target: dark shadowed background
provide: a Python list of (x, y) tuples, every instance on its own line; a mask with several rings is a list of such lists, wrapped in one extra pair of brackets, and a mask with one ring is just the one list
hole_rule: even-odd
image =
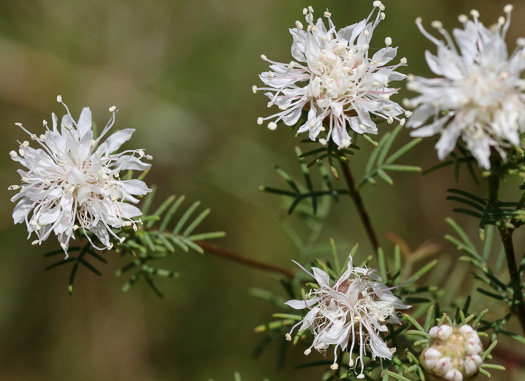
[[(249, 296), (250, 287), (262, 287), (284, 294), (271, 276), (205, 255), (177, 252), (165, 267), (181, 273), (179, 279), (160, 282), (166, 296), (162, 300), (140, 282), (126, 295), (119, 290), (124, 281), (112, 275), (122, 263), (115, 253), (104, 253), (110, 264), (102, 267), (102, 278), (83, 270), (78, 276), (74, 296), (67, 295), (68, 269), (43, 270), (51, 262), (42, 255), (59, 247), (53, 237), (42, 246), (30, 246), (24, 226), (12, 224), (9, 185), (19, 183), (18, 168), (7, 153), (27, 137), (14, 123), (19, 122), (34, 133), (42, 133), (42, 119), (49, 119), (52, 111), (62, 116), (64, 108), (55, 101), (59, 93), (76, 118), (83, 106), (90, 106), (96, 123), (103, 126), (109, 117), (108, 106), (118, 106), (116, 128), (136, 128), (129, 148), (144, 148), (155, 157), (147, 182), (158, 186), (157, 203), (172, 193), (202, 202), (213, 211), (200, 230), (226, 230), (227, 237), (216, 242), (248, 256), (290, 268), (298, 253), (277, 221), (283, 212), (280, 198), (257, 191), (259, 185), (281, 186), (272, 166), (277, 163), (297, 176), (299, 172), (292, 147), (300, 142), (285, 126), (273, 132), (255, 123), (258, 116), (268, 115), (265, 96), (252, 94), (251, 86), (259, 83), (257, 74), (268, 69), (260, 54), (284, 63), (290, 60), (291, 35), (287, 32), (302, 15), (302, 8), (312, 4), (318, 16), (328, 7), (338, 28), (360, 21), (370, 13), (372, 1), (352, 0), (313, 1), (241, 0), (83, 0), (44, 0), (0, 1), (0, 110), (3, 125), (0, 143), (0, 215), (0, 379), (21, 381), (44, 380), (120, 380), (133, 381), (202, 380), (229, 381), (238, 370), (245, 380), (317, 380), (319, 371), (292, 369), (304, 359), (300, 350), (290, 351), (285, 369), (276, 368), (276, 343), (257, 360), (250, 355), (260, 337), (252, 332), (255, 326), (270, 320), (275, 308)], [(449, 298), (461, 297), (467, 269), (457, 263), (458, 252), (442, 238), (451, 231), (444, 222), (454, 206), (445, 200), (446, 188), (457, 186), (449, 169), (427, 175), (395, 174), (393, 187), (381, 182), (362, 191), (384, 246), (392, 249), (382, 234), (393, 231), (414, 248), (428, 240), (441, 245), (440, 263), (447, 271)], [(435, 48), (418, 31), (413, 20), (420, 15), (428, 26), (433, 19), (441, 20), (447, 29), (460, 26), (456, 16), (477, 7), (485, 24), (495, 23), (506, 2), (491, 0), (386, 0), (386, 18), (376, 30), (375, 43), (380, 48), (388, 35), (399, 48), (398, 58), (406, 56), (410, 65), (400, 71), (428, 76), (423, 50)], [(342, 252), (359, 241), (363, 257), (372, 251), (350, 200), (342, 198), (320, 235), (320, 243), (334, 237)], [(520, 380), (512, 355), (524, 348), (503, 340), (498, 361), (509, 367), (509, 373), (494, 373), (494, 379)], [(437, 161), (431, 138), (403, 159), (403, 163), (429, 167)], [(517, 37), (524, 36), (525, 3), (516, 0), (508, 41), (512, 50)], [(359, 178), (372, 146), (362, 142), (362, 150), (351, 162)], [(474, 239), (477, 235), (476, 221), (456, 215)], [(461, 188), (473, 186), (468, 176), (461, 176)], [(398, 143), (409, 140), (408, 131), (403, 131)], [(379, 131), (391, 130), (392, 126), (382, 124)], [(410, 95), (403, 89), (396, 100)], [(506, 313), (495, 304), (494, 313)]]

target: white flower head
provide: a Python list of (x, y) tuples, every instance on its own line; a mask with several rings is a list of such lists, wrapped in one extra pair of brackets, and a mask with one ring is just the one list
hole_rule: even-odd
[(262, 90), (270, 100), (269, 106), (277, 106), (280, 111), (273, 115), (258, 119), (258, 123), (262, 124), (264, 120), (274, 120), (267, 125), (272, 130), (276, 128), (278, 122), (282, 121), (289, 126), (295, 125), (299, 120), (303, 111), (307, 111), (307, 121), (296, 131), (300, 133), (308, 131), (311, 140), (332, 141), (340, 148), (349, 147), (351, 140), (349, 132), (377, 134), (377, 126), (371, 117), (377, 117), (391, 122), (395, 119), (404, 122), (399, 116), (404, 112), (403, 108), (391, 100), (390, 96), (397, 93), (397, 89), (389, 87), (391, 81), (398, 81), (405, 78), (404, 74), (396, 72), (397, 67), (406, 65), (406, 58), (397, 64), (389, 64), (396, 56), (397, 48), (391, 46), (392, 38), (385, 38), (385, 47), (370, 55), (370, 44), (374, 30), (384, 17), (384, 5), (379, 1), (375, 1), (373, 10), (365, 20), (347, 27), (337, 30), (331, 19), (331, 14), (327, 11), (324, 15), (327, 19), (328, 26), (320, 19), (314, 24), (313, 8), (304, 9), (306, 28), (298, 21), (295, 28), (290, 29), (293, 39), (291, 51), (294, 60), (289, 63), (281, 63), (269, 60), (264, 54), (262, 58), (270, 63), (270, 71), (260, 74), (260, 78), (266, 87), (253, 87), (254, 92)]
[(461, 137), (469, 150), (482, 168), (489, 169), (491, 153), (495, 151), (506, 161), (506, 147), (520, 144), (519, 134), (525, 131), (525, 95), (523, 91), (525, 83), (520, 77), (525, 67), (525, 47), (519, 41), (516, 50), (509, 56), (505, 40), (505, 36), (510, 24), (511, 5), (504, 8), (508, 17), (500, 17), (498, 23), (491, 28), (486, 28), (478, 19), (479, 14), (475, 11), (471, 11), (472, 21), (463, 15), (459, 18), (463, 25), (463, 29), (454, 29), (452, 37), (439, 22), (431, 23), (443, 37), (444, 41), (433, 36), (424, 29), (419, 18), (416, 22), (421, 32), (437, 46), (437, 55), (426, 52), (426, 59), (430, 69), (438, 76), (434, 78), (410, 77), (409, 89), (421, 94), (408, 102), (416, 109), (406, 125), (418, 129), (413, 132), (412, 136), (426, 137), (441, 133), (440, 139), (436, 145), (439, 157), (442, 161), (455, 147), (457, 140)]
[[(305, 353), (308, 354), (312, 348), (324, 353), (330, 345), (334, 345), (334, 363), (331, 369), (337, 369), (337, 352), (339, 347), (343, 352), (350, 345), (349, 352), (353, 353), (355, 347), (361, 367), (358, 378), (363, 378), (364, 362), (363, 357), (367, 351), (372, 352), (372, 358), (391, 359), (395, 349), (390, 349), (380, 337), (380, 333), (388, 330), (386, 323), (402, 324), (396, 314), (396, 309), (405, 309), (411, 307), (402, 303), (382, 282), (381, 278), (372, 270), (353, 266), (350, 255), (347, 269), (341, 276), (334, 285), (330, 285), (330, 278), (328, 274), (319, 268), (312, 267), (312, 274), (298, 264), (302, 269), (313, 277), (319, 285), (318, 289), (311, 290), (306, 296), (306, 300), (291, 300), (285, 303), (295, 309), (309, 308), (308, 312), (301, 322), (292, 327), (291, 332), (298, 326), (300, 331), (310, 328), (314, 336), (313, 343)], [(358, 365), (350, 355), (350, 368)]]
[[(17, 122), (17, 125), (27, 133), (38, 147), (33, 149), (28, 141), (20, 143), (19, 152), (11, 151), (10, 157), (26, 168), (17, 170), (21, 177), (21, 186), (13, 185), (10, 189), (20, 191), (10, 200), (17, 203), (13, 212), (14, 223), (25, 222), (30, 236), (34, 232), (38, 238), (33, 244), (39, 244), (54, 233), (66, 254), (75, 230), (81, 229), (96, 249), (111, 248), (110, 234), (119, 239), (111, 229), (134, 225), (141, 220), (133, 220), (142, 214), (138, 208), (130, 204), (140, 201), (135, 197), (144, 195), (150, 191), (143, 181), (135, 179), (121, 180), (119, 175), (122, 170), (146, 170), (151, 164), (144, 163), (141, 158), (152, 158), (141, 149), (116, 152), (122, 144), (131, 138), (134, 129), (124, 129), (107, 136), (115, 121), (116, 107), (110, 107), (111, 117), (99, 136), (95, 140), (92, 128), (92, 116), (89, 108), (83, 108), (78, 121), (74, 120), (60, 96), (56, 99), (67, 109), (59, 128), (57, 115), (52, 114), (52, 129), (44, 122), (45, 132), (38, 136), (30, 132)], [(86, 232), (93, 233), (100, 241), (104, 247), (98, 248)]]

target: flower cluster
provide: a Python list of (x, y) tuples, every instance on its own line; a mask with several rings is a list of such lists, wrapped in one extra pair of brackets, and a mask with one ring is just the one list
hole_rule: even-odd
[[(452, 32), (456, 43), (439, 21), (431, 24), (444, 36), (445, 41), (436, 38), (428, 33), (421, 24), (421, 19), (417, 19), (417, 24), (422, 33), (437, 46), (437, 55), (426, 52), (426, 59), (430, 69), (439, 77), (435, 78), (409, 77), (409, 89), (420, 93), (420, 95), (408, 101), (406, 106), (417, 107), (406, 126), (420, 129), (413, 132), (413, 136), (424, 137), (442, 133), (436, 147), (441, 160), (454, 149), (460, 136), (481, 167), (489, 169), (491, 152), (496, 150), (504, 161), (506, 158), (506, 147), (520, 144), (519, 134), (525, 132), (525, 106), (524, 83), (520, 76), (525, 68), (525, 39), (519, 39), (517, 49), (509, 56), (505, 42), (505, 36), (510, 24), (510, 16), (513, 6), (507, 5), (504, 9), (508, 17), (500, 17), (497, 24), (488, 29), (478, 20), (479, 12), (472, 10), (473, 21), (463, 14), (458, 18), (463, 24), (463, 29), (456, 29)], [(431, 123), (422, 127), (429, 119)]]
[[(306, 296), (306, 300), (290, 300), (286, 304), (295, 309), (310, 309), (302, 321), (295, 325), (287, 336), (287, 340), (291, 340), (291, 333), (298, 326), (300, 331), (310, 328), (314, 336), (313, 344), (305, 352), (306, 356), (310, 353), (312, 348), (324, 353), (330, 345), (334, 345), (334, 363), (331, 369), (337, 369), (337, 352), (339, 347), (343, 352), (350, 345), (350, 354), (358, 345), (358, 357), (361, 367), (357, 378), (364, 378), (364, 356), (368, 350), (372, 353), (372, 358), (391, 359), (394, 351), (380, 337), (378, 333), (388, 331), (386, 323), (402, 324), (396, 315), (396, 309), (405, 309), (411, 307), (402, 303), (382, 282), (381, 277), (368, 268), (353, 267), (350, 255), (347, 269), (332, 287), (330, 284), (330, 278), (328, 274), (319, 268), (312, 267), (313, 274), (299, 265), (302, 269), (313, 277), (319, 285), (318, 289), (311, 290)], [(357, 362), (350, 357), (350, 367), (357, 367)]]
[(141, 161), (143, 157), (151, 159), (142, 149), (114, 153), (123, 143), (130, 139), (134, 130), (126, 129), (116, 132), (103, 141), (114, 123), (116, 111), (114, 106), (109, 109), (112, 115), (109, 121), (99, 136), (95, 140), (92, 128), (92, 116), (89, 108), (83, 108), (77, 123), (72, 117), (67, 107), (60, 96), (56, 99), (65, 106), (67, 112), (62, 118), (59, 130), (57, 116), (52, 113), (52, 129), (44, 122), (46, 131), (39, 136), (30, 132), (18, 123), (17, 125), (24, 130), (39, 147), (33, 149), (28, 141), (21, 142), (18, 152), (12, 150), (9, 156), (27, 169), (18, 170), (21, 177), (21, 185), (11, 185), (10, 190), (20, 190), (10, 201), (18, 202), (13, 211), (14, 223), (26, 223), (29, 234), (35, 233), (38, 238), (32, 244), (40, 244), (54, 232), (67, 256), (70, 238), (74, 237), (75, 230), (81, 229), (94, 247), (100, 250), (91, 239), (87, 232), (93, 233), (107, 250), (111, 248), (110, 234), (119, 239), (111, 229), (131, 225), (135, 228), (138, 221), (132, 219), (141, 215), (141, 210), (130, 204), (138, 202), (137, 196), (143, 195), (150, 191), (143, 181), (135, 179), (121, 180), (119, 175), (122, 170), (146, 170), (151, 165)]
[(383, 11), (386, 7), (379, 1), (374, 1), (374, 8), (367, 19), (337, 31), (331, 19), (331, 15), (327, 10), (324, 14), (328, 21), (328, 28), (320, 18), (315, 24), (312, 6), (303, 11), (307, 25), (306, 31), (301, 22), (296, 21), (296, 28), (289, 30), (293, 37), (291, 52), (294, 60), (289, 63), (281, 63), (269, 60), (265, 55), (261, 57), (270, 63), (270, 71), (261, 74), (260, 78), (266, 87), (253, 86), (253, 91), (263, 90), (270, 101), (267, 106), (277, 106), (281, 111), (265, 118), (260, 117), (257, 122), (262, 125), (265, 120), (273, 119), (267, 126), (272, 130), (276, 129), (278, 122), (282, 121), (289, 126), (295, 125), (299, 120), (303, 111), (307, 112), (307, 121), (299, 127), (298, 133), (309, 131), (310, 140), (317, 140), (323, 145), (331, 140), (340, 148), (348, 147), (351, 141), (349, 130), (357, 133), (377, 134), (377, 128), (372, 117), (378, 117), (392, 123), (396, 119), (403, 124), (405, 120), (398, 117), (404, 112), (403, 108), (389, 98), (397, 93), (397, 89), (389, 87), (390, 82), (404, 79), (406, 75), (396, 72), (397, 67), (406, 65), (406, 59), (402, 58), (399, 64), (389, 64), (397, 54), (397, 48), (391, 47), (392, 41), (388, 36), (385, 41), (386, 47), (379, 49), (370, 58), (369, 49), (374, 30), (385, 15)]
[(481, 356), (483, 349), (480, 339), (477, 333), (470, 325), (454, 326), (444, 324), (431, 328), (429, 332), (431, 339), (428, 345), (421, 355), (421, 363), (431, 379), (454, 381), (459, 381), (473, 379), (477, 374), (483, 362)]

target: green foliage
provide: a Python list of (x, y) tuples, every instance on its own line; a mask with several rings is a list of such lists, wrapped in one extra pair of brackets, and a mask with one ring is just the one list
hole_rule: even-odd
[[(466, 254), (458, 258), (462, 261), (468, 263), (477, 270), (471, 275), (482, 284), (475, 289), (484, 296), (499, 302), (505, 304), (512, 310), (520, 303), (520, 297), (519, 293), (523, 294), (525, 290), (522, 284), (515, 284), (515, 280), (504, 280), (500, 271), (501, 265), (504, 261), (505, 255), (503, 248), (499, 250), (495, 261), (490, 261), (493, 239), (493, 227), (488, 227), (483, 233), (483, 249), (480, 251), (469, 238), (465, 231), (453, 220), (449, 218), (445, 221), (453, 228), (457, 236), (447, 235), (445, 238), (450, 242), (455, 245), (458, 250)], [(492, 341), (496, 339), (497, 335), (501, 333), (525, 344), (525, 337), (519, 335), (503, 329), (512, 315), (507, 313), (503, 316), (491, 321), (487, 320), (482, 320), (480, 327), (481, 331), (493, 330)], [(519, 268), (518, 280), (522, 278), (525, 272), (525, 260), (523, 260)], [(490, 263), (494, 263), (493, 267)]]
[[(283, 196), (291, 200), (287, 213), (292, 213), (302, 201), (309, 200), (314, 214), (317, 213), (319, 199), (325, 196), (331, 196), (336, 203), (340, 194), (349, 194), (348, 189), (336, 189), (322, 161), (327, 160), (334, 178), (339, 178), (335, 165), (335, 161), (349, 163), (344, 154), (354, 154), (353, 150), (358, 150), (359, 146), (353, 145), (345, 149), (339, 150), (334, 143), (330, 141), (326, 145), (304, 153), (297, 146), (295, 150), (304, 179), (304, 183), (300, 183), (288, 173), (278, 166), (275, 167), (276, 172), (287, 185), (289, 189), (261, 186), (259, 190)], [(401, 164), (396, 164), (398, 160), (419, 143), (422, 139), (414, 139), (391, 154), (390, 151), (395, 140), (403, 126), (398, 126), (391, 132), (387, 133), (377, 142), (373, 142), (375, 146), (365, 169), (364, 177), (359, 183), (358, 188), (368, 183), (376, 183), (375, 177), (381, 178), (389, 184), (394, 184), (392, 179), (386, 172), (417, 172), (421, 171), (420, 167)], [(316, 164), (321, 176), (321, 190), (315, 189), (309, 169)], [(308, 157), (314, 157), (308, 164), (304, 159)], [(357, 134), (354, 135), (354, 143), (357, 139)]]
[[(113, 249), (123, 257), (130, 258), (129, 262), (116, 271), (116, 276), (132, 273), (122, 288), (122, 292), (127, 292), (138, 280), (143, 279), (159, 297), (164, 296), (156, 283), (155, 277), (166, 278), (174, 278), (178, 276), (176, 272), (156, 266), (157, 261), (168, 258), (175, 252), (177, 248), (187, 252), (191, 250), (202, 254), (203, 250), (199, 245), (199, 241), (216, 238), (225, 236), (225, 232), (193, 233), (209, 213), (209, 208), (197, 213), (200, 202), (195, 202), (185, 209), (181, 207), (185, 200), (184, 196), (179, 197), (173, 196), (168, 197), (152, 214), (148, 214), (155, 195), (155, 187), (145, 198), (142, 209), (143, 214), (142, 223), (136, 230), (130, 227), (119, 229), (114, 229), (114, 233), (119, 237), (120, 241), (115, 238)], [(68, 259), (57, 262), (45, 268), (50, 269), (73, 262), (68, 288), (71, 295), (74, 283), (78, 268), (81, 265), (97, 275), (101, 275), (100, 271), (86, 259), (90, 257), (107, 264), (106, 259), (96, 252), (89, 242), (82, 247), (74, 247), (69, 249), (70, 254), (78, 252), (76, 256), (71, 255)], [(44, 255), (48, 257), (63, 253), (62, 249)], [(91, 239), (95, 239), (94, 235)]]
[(289, 186), (290, 190), (263, 186), (259, 188), (262, 191), (284, 196), (290, 199), (291, 203), (288, 209), (288, 213), (291, 214), (303, 200), (310, 200), (311, 206), (314, 214), (317, 213), (318, 205), (318, 197), (328, 195), (338, 202), (338, 195), (343, 194), (348, 194), (348, 190), (334, 188), (333, 184), (328, 172), (321, 161), (317, 162), (317, 167), (322, 179), (322, 190), (315, 190), (313, 184), (309, 169), (304, 159), (301, 149), (297, 147), (295, 150), (304, 179), (304, 184), (299, 183), (290, 175), (278, 166), (274, 166), (277, 173), (285, 183)]
[[(338, 149), (337, 145), (331, 140), (325, 145), (307, 152), (300, 155), (301, 158), (314, 157), (307, 165), (308, 168), (316, 164), (321, 164), (325, 160), (327, 160), (333, 175), (337, 180), (339, 177), (337, 170), (335, 166), (335, 161), (349, 162), (345, 155), (355, 155), (354, 150), (360, 150), (360, 147), (354, 144), (346, 148)], [(315, 141), (308, 140), (301, 141), (304, 143), (319, 144)], [(356, 136), (358, 134), (354, 134), (354, 143), (357, 139)]]
[(484, 229), (486, 225), (506, 226), (513, 228), (519, 228), (525, 221), (525, 210), (523, 210), (524, 205), (522, 201), (518, 202), (505, 202), (496, 200), (494, 201), (483, 199), (468, 192), (463, 190), (451, 188), (447, 190), (451, 195), (447, 197), (447, 200), (451, 200), (462, 203), (463, 207), (453, 209), (453, 211), (465, 214), (480, 219), (479, 228)]
[(459, 182), (460, 170), (462, 166), (466, 166), (469, 173), (475, 182), (479, 184), (478, 178), (474, 169), (473, 164), (476, 163), (476, 160), (470, 153), (462, 144), (463, 143), (457, 142), (455, 151), (454, 151), (449, 154), (451, 158), (423, 171), (423, 174), (427, 174), (442, 168), (454, 165), (454, 174), (456, 182)]
[[(96, 252), (92, 246), (89, 243), (82, 247), (72, 247), (68, 249), (69, 257), (65, 259), (60, 259), (59, 261), (47, 266), (45, 270), (48, 270), (71, 263), (73, 262), (68, 283), (68, 293), (72, 295), (74, 283), (79, 266), (82, 266), (100, 277), (101, 272), (92, 264), (87, 260), (90, 257), (106, 264), (107, 260)], [(45, 258), (60, 256), (64, 255), (64, 251), (61, 249), (45, 254)], [(77, 256), (73, 254), (78, 252)]]
[(421, 172), (421, 167), (401, 164), (396, 164), (397, 160), (399, 159), (418, 144), (419, 144), (421, 140), (420, 138), (414, 139), (400, 148), (392, 154), (389, 153), (395, 140), (403, 127), (398, 125), (394, 130), (383, 135), (372, 152), (365, 168), (365, 173), (362, 180), (359, 183), (359, 187), (361, 187), (368, 183), (376, 184), (375, 178), (378, 177), (392, 186), (393, 181), (386, 171), (401, 172)]
[[(523, 177), (525, 173), (525, 151), (519, 147), (513, 146), (508, 153), (507, 159), (504, 163), (498, 162), (493, 162), (490, 171), (490, 175), (496, 176), (501, 179), (507, 176), (518, 176)], [(522, 185), (522, 189), (524, 189), (524, 185)]]
[(203, 249), (198, 245), (198, 241), (222, 237), (226, 234), (218, 232), (194, 234), (194, 231), (209, 213), (209, 208), (197, 213), (196, 212), (201, 202), (194, 202), (185, 210), (181, 210), (181, 206), (185, 200), (184, 196), (179, 197), (171, 196), (160, 205), (154, 213), (147, 215), (155, 193), (153, 190), (144, 200), (143, 213), (144, 228), (135, 231), (131, 229), (126, 229), (120, 232), (119, 236), (126, 239), (116, 250), (121, 256), (132, 257), (131, 261), (116, 272), (117, 276), (134, 271), (122, 288), (125, 293), (140, 279), (144, 279), (157, 295), (162, 296), (161, 292), (154, 281), (153, 276), (164, 277), (176, 277), (177, 273), (154, 266), (155, 261), (169, 257), (178, 248), (186, 252), (191, 250), (203, 254)]

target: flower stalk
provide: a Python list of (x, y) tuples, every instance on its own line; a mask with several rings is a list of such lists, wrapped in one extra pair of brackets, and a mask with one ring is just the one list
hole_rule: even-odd
[(349, 194), (352, 199), (360, 217), (362, 223), (366, 231), (371, 244), (373, 247), (376, 253), (380, 247), (378, 239), (372, 224), (370, 218), (360, 194), (357, 184), (351, 172), (350, 165), (346, 162), (340, 161), (343, 174), (349, 190)]
[[(525, 302), (521, 288), (521, 280), (517, 265), (515, 250), (512, 238), (515, 228), (510, 226), (502, 225), (504, 226), (498, 226), (498, 229), (505, 253), (510, 278), (514, 293), (512, 311), (518, 318), (523, 332), (525, 333)], [(500, 160), (493, 157), (491, 164), (494, 172), (488, 177), (488, 184), (489, 202), (497, 201), (498, 197), (500, 178), (494, 169), (498, 167)]]
[(268, 271), (281, 274), (292, 280), (295, 276), (295, 271), (285, 269), (275, 265), (245, 257), (237, 253), (231, 251), (220, 246), (202, 241), (194, 242), (208, 253), (219, 257), (227, 260), (235, 262), (244, 266), (253, 268), (264, 271)]

